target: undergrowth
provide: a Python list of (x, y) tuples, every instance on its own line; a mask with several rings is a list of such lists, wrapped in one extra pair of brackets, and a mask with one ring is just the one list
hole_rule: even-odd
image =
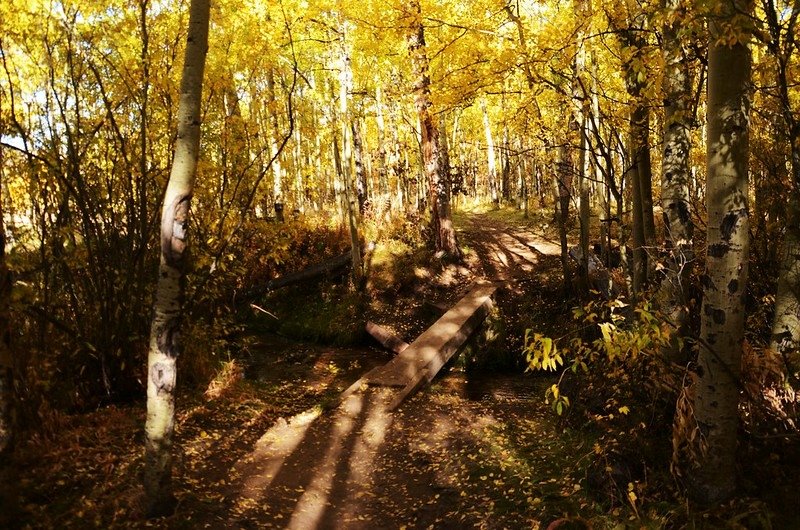
[[(773, 528), (773, 521), (785, 520), (784, 508), (773, 502), (775, 494), (743, 488), (740, 496), (723, 506), (708, 508), (693, 506), (685, 501), (681, 468), (692, 465), (692, 454), (681, 454), (682, 440), (692, 436), (696, 425), (690, 421), (691, 411), (681, 406), (683, 393), (692, 380), (692, 363), (681, 367), (665, 358), (663, 350), (670, 343), (672, 330), (658, 310), (646, 302), (631, 306), (619, 299), (605, 300), (595, 292), (595, 297), (572, 310), (572, 324), (563, 335), (551, 337), (532, 329), (526, 331), (524, 354), (530, 370), (555, 372), (559, 376), (542, 397), (564, 424), (594, 432), (597, 439), (587, 474), (588, 489), (611, 511), (628, 510), (636, 520), (648, 527), (719, 527)], [(765, 426), (774, 433), (787, 433), (795, 428), (785, 393), (785, 378), (773, 352), (745, 343), (743, 362), (743, 399), (740, 409), (745, 433), (763, 432)], [(752, 453), (753, 438), (746, 439), (740, 451)], [(693, 342), (688, 337), (680, 347), (692, 352)], [(772, 452), (767, 465), (774, 465), (777, 459)], [(668, 465), (675, 455), (682, 458)]]

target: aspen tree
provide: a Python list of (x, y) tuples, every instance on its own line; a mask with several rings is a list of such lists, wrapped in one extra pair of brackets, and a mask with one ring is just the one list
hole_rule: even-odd
[[(665, 231), (665, 243), (669, 253), (661, 286), (662, 308), (676, 329), (673, 336), (677, 339), (685, 333), (689, 317), (685, 289), (689, 280), (690, 263), (693, 259), (692, 239), (693, 225), (690, 214), (689, 180), (691, 176), (689, 163), (690, 147), (690, 123), (689, 102), (691, 95), (689, 64), (678, 37), (685, 14), (683, 0), (664, 0), (666, 20), (663, 30), (664, 84), (665, 117), (663, 140), (661, 199)], [(663, 349), (668, 358), (676, 359), (678, 352), (678, 340), (671, 340)]]
[(449, 170), (444, 165), (445, 161), (442, 152), (442, 143), (439, 137), (439, 129), (431, 110), (431, 98), (429, 68), (420, 4), (419, 0), (411, 0), (405, 10), (409, 23), (408, 41), (415, 81), (414, 90), (416, 110), (418, 114), (422, 138), (422, 154), (428, 185), (428, 198), (431, 215), (431, 229), (434, 249), (456, 257), (461, 256), (451, 218), (449, 188)]
[(210, 0), (191, 0), (189, 25), (177, 118), (177, 136), (173, 162), (162, 208), (161, 235), (161, 255), (153, 318), (150, 334), (147, 373), (147, 414), (145, 428), (145, 463), (144, 476), (145, 506), (148, 517), (170, 513), (175, 508), (171, 484), (172, 446), (175, 414), (176, 362), (180, 349), (180, 323), (182, 314), (183, 286), (186, 267), (190, 207), (193, 191), (199, 154), (201, 117), (200, 113), (203, 76), (208, 43)]
[(707, 121), (707, 194), (708, 226), (705, 285), (701, 316), (697, 379), (695, 383), (693, 409), (700, 435), (695, 438), (700, 444), (699, 460), (689, 473), (690, 495), (702, 503), (716, 503), (732, 495), (736, 486), (736, 461), (740, 367), (745, 320), (744, 301), (748, 274), (749, 236), (748, 187), (750, 54), (748, 47), (750, 35), (742, 21), (752, 10), (751, 0), (728, 0), (720, 3), (718, 12), (709, 17), (710, 28)]

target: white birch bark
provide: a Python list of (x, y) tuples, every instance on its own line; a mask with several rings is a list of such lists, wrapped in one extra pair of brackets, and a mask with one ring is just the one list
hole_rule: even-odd
[[(695, 440), (702, 443), (699, 460), (689, 474), (690, 495), (702, 503), (715, 503), (732, 496), (736, 486), (736, 461), (740, 367), (745, 319), (744, 303), (748, 273), (749, 236), (748, 185), (750, 54), (748, 48), (749, 36), (745, 29), (735, 25), (735, 14), (752, 12), (752, 6), (748, 0), (728, 0), (721, 3), (720, 15), (710, 20), (708, 96), (707, 193), (708, 225), (706, 269), (698, 361), (698, 376), (694, 389), (694, 414), (700, 433)], [(728, 39), (732, 30), (739, 38), (730, 46)]]
[(191, 0), (189, 26), (177, 120), (178, 129), (173, 163), (162, 209), (160, 267), (149, 344), (147, 379), (147, 414), (145, 428), (145, 459), (144, 482), (146, 510), (149, 516), (162, 515), (173, 511), (174, 501), (171, 484), (172, 442), (175, 415), (176, 361), (180, 348), (179, 333), (183, 292), (182, 283), (185, 267), (190, 206), (199, 154), (201, 116), (200, 112), (203, 74), (207, 49), (210, 0)]

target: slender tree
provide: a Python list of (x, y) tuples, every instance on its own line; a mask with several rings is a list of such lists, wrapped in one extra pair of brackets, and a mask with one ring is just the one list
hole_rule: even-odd
[(572, 106), (573, 118), (570, 123), (573, 134), (577, 133), (578, 137), (576, 147), (574, 164), (578, 183), (579, 198), (580, 246), (581, 250), (579, 264), (580, 273), (584, 280), (588, 280), (590, 213), (590, 185), (587, 173), (587, 141), (588, 137), (586, 129), (590, 102), (583, 77), (586, 70), (586, 50), (583, 42), (588, 18), (590, 14), (590, 6), (588, 0), (573, 0), (573, 6), (576, 22), (575, 56), (573, 62), (572, 97)]
[[(569, 263), (568, 235), (569, 207), (573, 191), (573, 180), (574, 170), (572, 162), (571, 147), (568, 141), (564, 141), (558, 149), (556, 167), (556, 176), (559, 236), (560, 244), (560, 254), (563, 276), (563, 287), (565, 294), (572, 291), (572, 275)], [(568, 118), (568, 124), (566, 132), (567, 137), (576, 129), (574, 113), (570, 112)]]
[(338, 166), (343, 186), (345, 205), (347, 213), (351, 246), (353, 288), (360, 288), (362, 276), (362, 266), (358, 224), (358, 215), (359, 211), (356, 194), (353, 189), (352, 168), (352, 157), (353, 139), (351, 135), (349, 98), (352, 91), (353, 79), (349, 47), (347, 40), (347, 23), (342, 19), (340, 26), (341, 43), (340, 56), (341, 63), (339, 74), (339, 110), (341, 122), (341, 130), (342, 146), (341, 159)]
[(632, 288), (634, 296), (641, 291), (647, 281), (648, 275), (648, 261), (647, 248), (653, 246), (655, 241), (655, 232), (653, 214), (651, 157), (649, 147), (649, 131), (650, 117), (644, 94), (646, 77), (644, 67), (645, 61), (643, 55), (647, 42), (645, 36), (645, 25), (646, 17), (643, 9), (629, 1), (627, 26), (621, 34), (626, 48), (631, 50), (623, 66), (627, 89), (631, 102), (631, 108), (629, 120), (630, 125), (627, 150), (628, 154), (628, 180), (632, 199), (633, 221), (632, 231), (634, 248), (633, 279)]
[(492, 203), (495, 207), (499, 207), (499, 201), (495, 149), (492, 132), (491, 122), (488, 114), (486, 98), (481, 98), (481, 108), (483, 116), (483, 122), (487, 148), (487, 177)]
[[(685, 334), (689, 316), (685, 290), (689, 278), (690, 264), (693, 259), (692, 237), (693, 225), (690, 214), (689, 181), (691, 177), (689, 164), (691, 115), (689, 109), (691, 94), (691, 79), (688, 59), (683, 51), (679, 37), (685, 12), (682, 0), (664, 0), (666, 20), (663, 30), (664, 84), (665, 117), (663, 140), (661, 199), (665, 231), (665, 246), (669, 252), (661, 286), (661, 308), (669, 318), (676, 331), (672, 336), (677, 339)], [(668, 358), (678, 360), (679, 340), (670, 340), (663, 351)]]
[(748, 47), (750, 35), (742, 20), (752, 9), (751, 0), (727, 0), (720, 3), (718, 13), (709, 18), (710, 39), (709, 55), (707, 122), (707, 193), (708, 227), (704, 297), (702, 305), (697, 377), (695, 384), (693, 409), (700, 435), (694, 438), (701, 446), (697, 452), (699, 461), (689, 470), (689, 494), (702, 503), (715, 503), (728, 497), (735, 491), (740, 367), (745, 316), (744, 298), (748, 273), (749, 236), (748, 185), (750, 53)]
[(434, 116), (431, 112), (431, 98), (429, 68), (420, 4), (419, 0), (411, 0), (407, 5), (405, 14), (409, 24), (408, 41), (415, 81), (414, 88), (416, 110), (419, 116), (422, 140), (422, 154), (428, 185), (428, 197), (431, 215), (431, 229), (434, 249), (457, 257), (461, 256), (451, 218), (449, 188), (449, 170), (445, 167), (438, 127)]
[(359, 123), (359, 119), (356, 117), (352, 119), (351, 127), (355, 172), (355, 186), (359, 212), (364, 215), (368, 194), (367, 169), (365, 166), (364, 147), (364, 141)]
[(775, 305), (775, 312), (770, 347), (784, 356), (793, 384), (797, 387), (800, 376), (800, 301), (800, 216), (800, 119), (793, 105), (794, 99), (790, 96), (791, 76), (792, 67), (797, 68), (797, 23), (800, 16), (800, 2), (794, 0), (789, 7), (776, 6), (775, 0), (761, 0), (767, 23), (768, 37), (766, 44), (774, 64), (775, 90), (785, 128), (785, 140), (789, 144), (792, 188), (790, 192), (787, 214), (787, 225), (780, 257), (780, 266)]
[(161, 229), (161, 256), (153, 319), (150, 333), (147, 378), (147, 405), (144, 483), (146, 512), (151, 517), (171, 512), (175, 508), (171, 484), (172, 446), (174, 423), (176, 372), (176, 360), (180, 350), (179, 333), (182, 310), (183, 287), (186, 264), (190, 207), (199, 155), (201, 116), (200, 112), (203, 75), (208, 43), (210, 0), (191, 0), (189, 25), (177, 118), (177, 137), (172, 167), (163, 203)]

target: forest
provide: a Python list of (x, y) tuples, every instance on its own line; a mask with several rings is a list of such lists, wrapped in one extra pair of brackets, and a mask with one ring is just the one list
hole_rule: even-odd
[(794, 0), (182, 0), (3, 0), (0, 14), (0, 528), (490, 528), (593, 529), (662, 528), (800, 528), (800, 430), (800, 1)]

